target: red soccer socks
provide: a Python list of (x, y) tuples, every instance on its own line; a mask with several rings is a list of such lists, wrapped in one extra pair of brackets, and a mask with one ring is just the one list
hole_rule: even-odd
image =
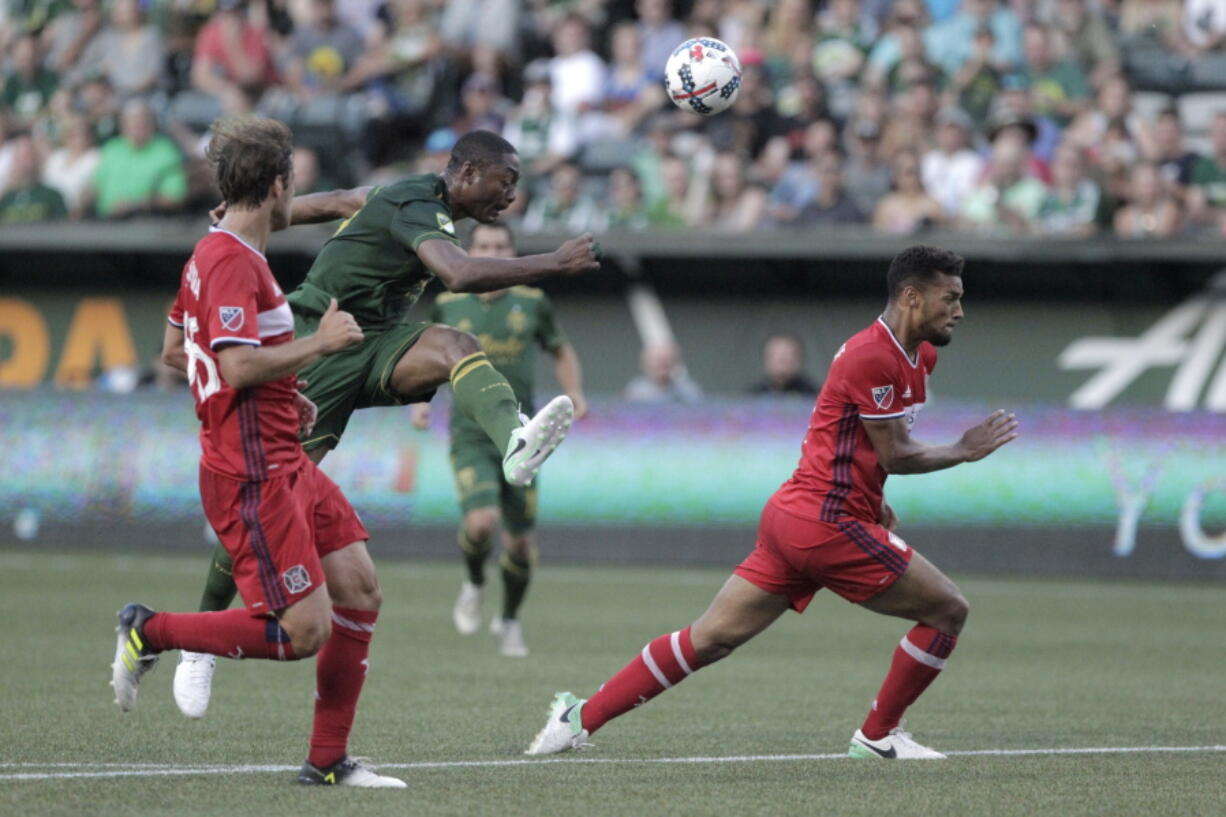
[[(924, 625), (916, 625), (903, 638), (894, 653), (890, 668), (866, 719), (860, 730), (871, 740), (881, 739), (897, 726), (906, 710), (935, 679), (944, 667), (957, 642), (957, 637)], [(583, 719), (586, 727), (586, 706)]]
[(582, 727), (592, 734), (609, 720), (645, 703), (660, 693), (678, 683), (703, 666), (698, 660), (691, 642), (690, 627), (660, 636), (645, 646), (640, 654), (609, 680), (581, 707)]
[(288, 635), (274, 617), (254, 616), (247, 608), (236, 608), (231, 610), (197, 613), (174, 613), (158, 612), (145, 623), (143, 630), (149, 645), (160, 651), (179, 649), (234, 658), (259, 658), (277, 660), (296, 660)]
[(316, 672), (317, 681), (314, 720), (310, 744), (309, 762), (317, 768), (326, 768), (345, 756), (349, 734), (353, 725), (357, 704), (367, 673), (369, 648), (378, 612), (333, 606), (332, 617), (332, 635), (318, 654)]

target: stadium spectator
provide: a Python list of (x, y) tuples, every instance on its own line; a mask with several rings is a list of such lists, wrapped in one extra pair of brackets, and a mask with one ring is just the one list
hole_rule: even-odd
[(1063, 138), (1062, 128), (1050, 117), (1034, 110), (1035, 95), (1032, 91), (1029, 77), (1024, 72), (1014, 72), (1003, 77), (992, 111), (985, 124), (989, 141), (994, 141), (1000, 134), (1014, 128), (1026, 138), (1030, 148), (1030, 172), (1046, 183), (1050, 181), (1050, 171), (1048, 163)]
[(818, 386), (805, 372), (805, 353), (803, 341), (795, 334), (773, 334), (764, 341), (762, 349), (763, 378), (749, 388), (750, 394), (777, 396), (809, 396), (818, 394)]
[(942, 225), (947, 219), (940, 203), (925, 191), (922, 183), (919, 157), (914, 152), (903, 150), (896, 154), (893, 161), (893, 190), (880, 200), (873, 212), (872, 224), (875, 231), (882, 234), (898, 236), (910, 235)]
[(759, 156), (770, 139), (784, 132), (786, 125), (775, 105), (775, 99), (759, 55), (752, 53), (742, 55), (742, 84), (736, 100), (729, 110), (703, 123), (707, 133), (718, 149), (732, 151), (753, 156)]
[(580, 171), (574, 164), (564, 163), (556, 168), (550, 176), (548, 192), (533, 197), (526, 210), (522, 225), (525, 232), (559, 231), (580, 232), (590, 229), (597, 217), (598, 206), (593, 197), (583, 190), (583, 179)]
[(844, 183), (848, 194), (859, 210), (864, 213), (872, 213), (878, 200), (890, 190), (892, 182), (892, 170), (879, 148), (879, 126), (869, 118), (849, 125), (846, 139), (847, 157), (844, 163)]
[(938, 109), (938, 98), (934, 86), (928, 80), (911, 83), (895, 100), (891, 114), (887, 119), (882, 133), (880, 149), (887, 158), (893, 156), (900, 150), (911, 150), (923, 153), (935, 146), (935, 116)]
[(27, 136), (21, 136), (14, 140), (12, 159), (9, 171), (7, 192), (0, 196), (0, 225), (40, 222), (63, 219), (68, 215), (63, 198), (57, 191), (41, 183), (39, 160), (33, 141)]
[(11, 48), (10, 67), (6, 75), (0, 100), (21, 123), (28, 126), (48, 105), (58, 85), (58, 77), (54, 72), (44, 66), (39, 38), (30, 32), (18, 36)]
[(885, 77), (885, 85), (892, 94), (903, 93), (917, 83), (923, 83), (943, 87), (946, 83), (945, 73), (928, 59), (920, 30), (917, 26), (899, 26), (895, 32), (899, 46), (899, 58)]
[(839, 97), (854, 93), (868, 53), (877, 34), (875, 21), (863, 13), (858, 0), (830, 0), (829, 4), (818, 14), (816, 43), (812, 52), (813, 72)]
[(1212, 52), (1219, 52), (1226, 48), (1226, 3), (1222, 0), (1183, 0), (1181, 32), (1186, 45), (1182, 52), (1190, 59), (1199, 59)]
[(555, 55), (550, 62), (552, 106), (564, 115), (577, 115), (600, 108), (604, 96), (606, 69), (604, 62), (590, 48), (590, 30), (587, 22), (581, 16), (571, 15), (564, 18), (553, 31), (552, 42)]
[(838, 131), (831, 120), (820, 120), (807, 127), (804, 134), (803, 155), (805, 161), (792, 163), (771, 190), (767, 207), (767, 214), (772, 224), (784, 226), (796, 223), (802, 211), (817, 198), (821, 184), (818, 166), (821, 159), (837, 150)]
[(651, 72), (645, 67), (640, 46), (640, 29), (627, 20), (614, 26), (610, 38), (611, 63), (607, 75), (603, 109), (616, 121), (620, 135), (626, 137), (633, 133), (646, 118), (660, 107), (666, 100), (659, 78), (662, 74), (663, 62), (658, 71)]
[(145, 102), (133, 98), (123, 106), (120, 135), (108, 140), (103, 147), (92, 190), (97, 216), (113, 219), (154, 212), (169, 212), (178, 210), (188, 192), (182, 157), (172, 140), (156, 132), (153, 112)]
[(634, 7), (638, 17), (637, 30), (641, 45), (639, 49), (640, 65), (650, 78), (658, 82), (664, 78), (664, 67), (673, 50), (687, 38), (685, 27), (673, 17), (672, 0), (636, 0)]
[(1088, 72), (1090, 84), (1095, 87), (1110, 76), (1121, 71), (1120, 49), (1100, 6), (1083, 0), (1057, 0), (1047, 4), (1048, 13), (1043, 20), (1058, 37), (1065, 57), (1073, 60)]
[(284, 77), (286, 85), (300, 103), (307, 104), (323, 96), (355, 90), (364, 84), (369, 75), (367, 67), (358, 68), (365, 51), (363, 41), (357, 31), (341, 22), (336, 14), (333, 0), (305, 0), (301, 18), (295, 21), (294, 31), (288, 45), (288, 58)]
[(162, 35), (156, 26), (146, 21), (139, 0), (115, 0), (111, 8), (108, 23), (90, 42), (74, 70), (77, 78), (94, 74), (104, 76), (120, 99), (147, 95), (157, 90), (164, 67), (165, 53)]
[(74, 101), (69, 104), (69, 109), (79, 109), (89, 120), (93, 132), (95, 143), (101, 144), (119, 133), (121, 104), (110, 83), (105, 76), (96, 76), (85, 81), (77, 90)]
[(1036, 219), (1038, 232), (1047, 235), (1085, 238), (1093, 235), (1098, 229), (1097, 223), (1102, 200), (1101, 190), (1095, 182), (1087, 176), (1086, 165), (1081, 149), (1072, 144), (1063, 144), (1056, 152), (1053, 162), (1053, 183), (1040, 206)]
[(616, 168), (609, 174), (608, 206), (603, 213), (601, 228), (608, 230), (642, 230), (648, 226), (647, 215), (644, 208), (642, 192), (638, 179), (631, 170), (624, 168)]
[(1188, 198), (1189, 207), (1192, 217), (1199, 222), (1213, 224), (1221, 230), (1226, 228), (1226, 110), (1216, 114), (1210, 125), (1210, 155), (1199, 158), (1193, 168)]
[(524, 71), (525, 88), (522, 101), (510, 114), (503, 132), (504, 137), (519, 149), (522, 189), (530, 189), (535, 180), (552, 172), (557, 166), (571, 158), (579, 149), (579, 136), (574, 117), (560, 113), (552, 106), (551, 81), (548, 61), (538, 60), (529, 64)]
[(1035, 114), (1052, 117), (1058, 125), (1064, 125), (1090, 106), (1090, 90), (1087, 78), (1082, 68), (1074, 59), (1057, 60), (1052, 51), (1052, 33), (1041, 24), (1032, 22), (1025, 26), (1023, 36), (1023, 48), (1025, 60), (1024, 72), (1029, 82)]
[(1171, 107), (1160, 112), (1155, 120), (1153, 130), (1153, 152), (1145, 158), (1157, 164), (1168, 187), (1179, 201), (1183, 201), (1188, 187), (1192, 182), (1193, 171), (1200, 157), (1195, 152), (1188, 150), (1185, 144), (1182, 124), (1177, 111)]
[(958, 108), (947, 108), (937, 114), (936, 147), (923, 155), (921, 162), (921, 173), (924, 189), (941, 204), (947, 216), (952, 217), (957, 213), (963, 200), (976, 185), (983, 171), (983, 160), (970, 144), (973, 125), (970, 115)]
[(259, 25), (252, 19), (253, 13), (246, 0), (219, 0), (216, 11), (197, 36), (191, 70), (191, 87), (197, 91), (215, 98), (221, 102), (223, 110), (229, 113), (249, 112), (260, 100), (265, 90), (278, 82), (271, 33), (266, 25)]
[(448, 126), (459, 136), (474, 130), (486, 130), (498, 133), (502, 131), (505, 121), (505, 102), (500, 93), (497, 79), (489, 74), (474, 73), (468, 76), (461, 87), (461, 109), (458, 117)]
[(295, 190), (298, 195), (307, 194), (335, 188), (333, 184), (321, 184), (320, 177), (320, 164), (318, 155), (312, 148), (301, 145), (294, 146), (291, 160), (294, 173)]
[(59, 123), (60, 145), (49, 153), (44, 165), (43, 182), (58, 191), (64, 200), (70, 218), (79, 219), (84, 215), (89, 190), (101, 158), (101, 153), (95, 145), (91, 128), (87, 119), (79, 114), (72, 114)]
[(886, 86), (889, 73), (901, 58), (900, 32), (904, 29), (911, 28), (922, 31), (928, 26), (929, 19), (928, 12), (923, 0), (895, 0), (886, 19), (884, 33), (878, 37), (868, 55), (863, 84), (875, 89), (881, 89)]
[(437, 23), (426, 0), (394, 0), (387, 5), (388, 16), (376, 29), (368, 57), (375, 86), (389, 108), (396, 113), (415, 115), (425, 110), (435, 95), (441, 75), (447, 70), (443, 56), (444, 43), (438, 31)]
[[(447, 45), (458, 52), (484, 45), (491, 47), (508, 59), (515, 59), (519, 56), (522, 6), (527, 5), (514, 0), (450, 0), (437, 4), (443, 9), (438, 30)], [(556, 8), (566, 8), (561, 3)]]
[(977, 125), (982, 125), (990, 113), (1003, 79), (1003, 72), (994, 60), (995, 37), (990, 27), (982, 26), (974, 32), (972, 50), (969, 57), (952, 76), (951, 89), (959, 107), (967, 111)]
[(798, 226), (806, 227), (815, 226), (832, 226), (863, 223), (864, 215), (849, 198), (845, 191), (843, 183), (843, 165), (841, 155), (833, 151), (821, 157), (816, 163), (819, 185), (819, 191), (815, 199), (804, 207), (797, 221)]
[(79, 79), (73, 73), (90, 42), (102, 29), (105, 21), (103, 16), (101, 0), (72, 0), (72, 10), (60, 13), (51, 20), (41, 34), (47, 49), (47, 66), (65, 80)]
[(643, 346), (640, 358), (641, 373), (629, 382), (623, 392), (624, 400), (641, 403), (670, 403), (695, 404), (703, 399), (702, 389), (689, 375), (682, 361), (680, 348), (673, 342), (658, 342)]
[(766, 204), (766, 193), (759, 184), (750, 184), (747, 175), (747, 163), (740, 155), (724, 150), (716, 155), (712, 164), (706, 208), (698, 223), (718, 233), (745, 233), (756, 229), (762, 221)]
[(993, 144), (990, 166), (984, 178), (965, 200), (958, 217), (958, 222), (963, 228), (983, 232), (1022, 235), (1030, 232), (1046, 194), (1045, 184), (1027, 173), (1029, 151), (1025, 139), (1011, 133), (1000, 136)]
[(1180, 225), (1180, 206), (1164, 187), (1160, 172), (1156, 166), (1147, 162), (1139, 162), (1130, 171), (1130, 195), (1127, 203), (1116, 212), (1114, 218), (1114, 232), (1118, 237), (1131, 239), (1164, 238), (1174, 235)]
[(779, 0), (769, 5), (769, 17), (760, 39), (769, 73), (776, 75), (785, 75), (789, 69), (792, 54), (800, 47), (812, 48), (815, 23), (815, 15), (808, 0)]
[(972, 54), (975, 32), (982, 26), (990, 27), (994, 37), (992, 56), (994, 63), (1002, 70), (1019, 68), (1022, 63), (1022, 22), (1011, 8), (996, 0), (961, 0), (958, 12), (943, 22), (934, 24), (925, 31), (924, 38), (929, 57), (948, 75), (954, 75)]
[(702, 201), (702, 192), (697, 185), (691, 185), (690, 170), (685, 160), (675, 155), (664, 156), (661, 166), (662, 194), (659, 198), (647, 202), (647, 218), (651, 227), (669, 228), (696, 225), (701, 217)]

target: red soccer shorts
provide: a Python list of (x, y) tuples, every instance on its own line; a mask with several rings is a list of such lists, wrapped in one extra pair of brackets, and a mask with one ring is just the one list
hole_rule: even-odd
[(310, 594), (325, 582), (321, 557), (370, 537), (354, 510), (335, 483), (309, 460), (299, 469), (258, 482), (239, 482), (200, 467), (200, 491), (206, 517), (233, 560), (233, 579), (247, 607), (254, 613), (262, 614), (282, 609)]
[(850, 602), (859, 603), (875, 596), (891, 586), (907, 568), (914, 552), (904, 541), (881, 526), (846, 517), (836, 524), (796, 518), (769, 501), (762, 512), (755, 549), (733, 572), (766, 592), (787, 596), (793, 609), (802, 613), (818, 590), (825, 586)]

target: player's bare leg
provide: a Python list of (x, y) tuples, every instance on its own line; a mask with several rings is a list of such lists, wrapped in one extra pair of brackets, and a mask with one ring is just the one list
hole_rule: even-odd
[(904, 637), (895, 651), (891, 666), (864, 723), (852, 738), (849, 755), (862, 758), (939, 758), (943, 755), (915, 742), (899, 725), (906, 710), (939, 674), (956, 643), (969, 611), (969, 606), (954, 582), (919, 553), (914, 553), (906, 570), (889, 589), (861, 604), (866, 608), (882, 614), (909, 619), (918, 622)]
[(708, 608), (689, 628), (660, 636), (645, 646), (638, 656), (602, 685), (589, 700), (580, 699), (568, 692), (557, 693), (547, 723), (528, 748), (525, 754), (550, 754), (584, 746), (588, 737), (608, 721), (643, 704), (711, 662), (721, 659), (765, 629), (790, 607), (788, 597), (765, 592), (740, 576), (732, 575), (725, 583)]
[(326, 555), (321, 560), (332, 601), (327, 611), (330, 627), (330, 636), (319, 651), (316, 663), (317, 680), (314, 717), (308, 760), (299, 774), (298, 782), (309, 785), (326, 784), (389, 788), (405, 787), (403, 781), (378, 774), (362, 761), (349, 757), (347, 747), (355, 716), (357, 704), (369, 667), (368, 654), (383, 596), (365, 542), (359, 541)]
[(519, 413), (517, 400), (508, 382), (490, 363), (474, 336), (445, 325), (435, 325), (425, 330), (419, 339), (397, 362), (390, 381), (393, 391), (405, 398), (431, 391), (450, 380), (456, 407), (481, 426), (500, 451), (505, 452), (503, 467), (507, 482), (520, 486), (529, 484), (541, 465), (565, 438), (573, 418), (573, 402), (566, 396), (556, 397), (525, 423)]
[(457, 537), (458, 544), (462, 552), (469, 577), (463, 583), (453, 609), (453, 622), (458, 632), (467, 635), (475, 634), (480, 627), (485, 578), (485, 563), (492, 549), (494, 533), (499, 521), (500, 513), (496, 505), (472, 509), (465, 513)]
[(491, 631), (500, 638), (500, 654), (510, 657), (524, 657), (529, 654), (518, 617), (518, 612), (528, 589), (537, 557), (535, 538), (531, 532), (513, 533), (503, 531), (503, 549), (500, 559), (500, 566), (504, 594), (501, 614), (491, 619)]

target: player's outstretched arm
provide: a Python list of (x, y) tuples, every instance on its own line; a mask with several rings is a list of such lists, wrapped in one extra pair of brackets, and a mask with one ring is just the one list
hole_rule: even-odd
[(321, 319), (315, 334), (276, 346), (254, 346), (238, 344), (224, 347), (218, 353), (219, 367), (224, 380), (236, 390), (275, 380), (297, 371), (319, 358), (344, 349), (362, 341), (363, 333), (351, 314), (339, 310), (335, 297)]
[(911, 437), (905, 417), (886, 420), (861, 420), (882, 468), (889, 474), (914, 474), (931, 472), (982, 459), (1018, 436), (1018, 422), (1015, 415), (998, 409), (982, 422), (967, 430), (959, 441), (951, 445), (934, 446), (918, 442)]
[(585, 234), (568, 241), (552, 253), (524, 256), (516, 258), (486, 257), (473, 257), (450, 241), (439, 239), (428, 239), (417, 247), (417, 256), (442, 282), (452, 292), (485, 292), (533, 282), (546, 277), (561, 275), (575, 275), (599, 269), (592, 236)]
[(295, 196), (291, 203), (290, 226), (331, 222), (336, 220), (349, 218), (364, 206), (367, 196), (373, 188), (369, 186), (350, 189), (343, 189)]

